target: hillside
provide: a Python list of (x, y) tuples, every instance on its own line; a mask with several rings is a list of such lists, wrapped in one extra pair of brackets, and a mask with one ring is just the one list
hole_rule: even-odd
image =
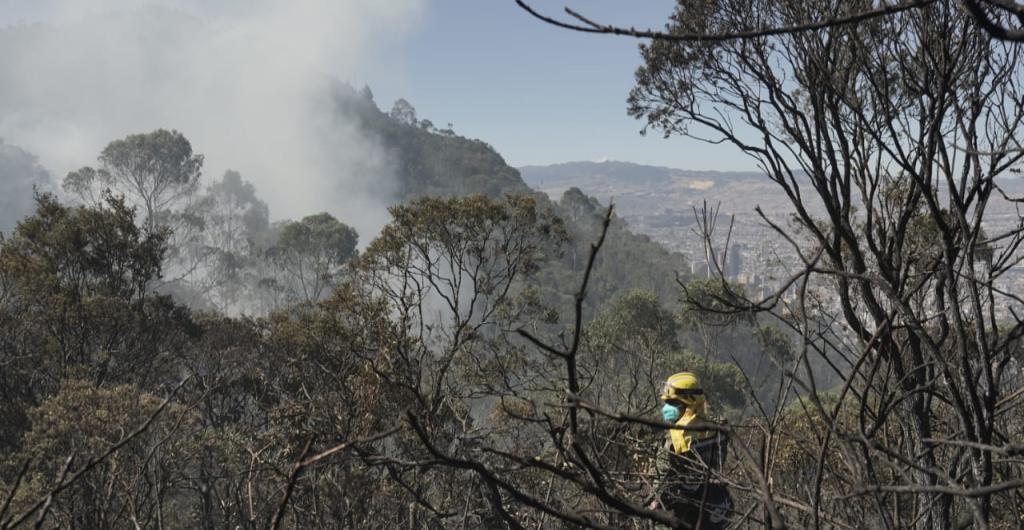
[[(721, 208), (722, 239), (730, 216), (735, 216), (731, 242), (737, 246), (736, 254), (742, 256), (742, 271), (748, 279), (772, 269), (778, 263), (795, 263), (796, 257), (766, 225), (754, 210), (758, 207), (775, 222), (784, 223), (793, 210), (789, 199), (778, 185), (759, 172), (725, 172), (689, 170), (613, 161), (609, 162), (571, 162), (545, 166), (527, 166), (519, 169), (527, 184), (556, 198), (567, 189), (575, 187), (603, 202), (614, 200), (619, 213), (636, 232), (644, 234), (673, 251), (682, 253), (699, 261), (704, 255), (703, 241), (694, 231), (694, 211), (706, 201), (710, 207)], [(986, 211), (986, 230), (996, 234), (1014, 226), (1017, 218), (1016, 203), (994, 195)], [(1024, 197), (1024, 180), (1011, 175), (999, 180), (999, 185), (1010, 198)], [(812, 214), (824, 215), (823, 207), (811, 201), (811, 195), (805, 195)]]
[(625, 162), (611, 161), (607, 162), (571, 162), (547, 166), (527, 166), (519, 169), (524, 179), (530, 186), (556, 197), (569, 187), (576, 187), (603, 201), (614, 199), (622, 215), (641, 231), (651, 233), (643, 227), (654, 229), (675, 226), (686, 226), (693, 220), (692, 207), (700, 205), (705, 200), (714, 205), (721, 204), (723, 211), (740, 215), (753, 213), (755, 207), (760, 206), (768, 212), (788, 212), (790, 208), (788, 199), (776, 185), (759, 172), (728, 172), (687, 170)]
[(499, 153), (484, 141), (459, 136), (449, 129), (438, 130), (427, 120), (418, 120), (414, 117), (403, 120), (391, 116), (379, 108), (367, 88), (358, 93), (350, 85), (339, 83), (335, 86), (335, 102), (337, 111), (342, 119), (357, 120), (363, 133), (383, 146), (390, 158), (391, 167), (398, 181), (393, 200), (397, 202), (424, 195), (452, 196), (477, 193), (493, 196), (511, 192), (521, 193), (528, 192), (529, 188), (520, 177), (518, 171), (507, 165)]
[[(426, 120), (402, 120), (383, 112), (366, 92), (358, 92), (347, 85), (339, 85), (336, 99), (339, 113), (359, 120), (366, 134), (380, 142), (391, 155), (399, 185), (393, 198), (394, 203), (425, 195), (450, 196), (480, 194), (495, 197), (508, 193), (532, 193), (565, 220), (573, 240), (561, 260), (545, 269), (540, 276), (551, 301), (558, 299), (563, 309), (569, 307), (591, 243), (597, 238), (599, 226), (608, 202), (606, 197), (589, 197), (569, 185), (555, 195), (546, 194), (550, 190), (533, 188), (520, 175), (520, 171), (508, 165), (495, 149), (485, 142), (460, 136), (450, 130), (437, 130)], [(690, 270), (682, 255), (667, 250), (647, 236), (636, 232), (623, 215), (620, 204), (616, 203), (616, 215), (610, 229), (604, 249), (596, 266), (588, 306), (597, 307), (634, 289), (654, 291), (664, 303), (675, 302), (678, 293), (675, 280), (677, 272)]]
[(687, 170), (619, 161), (594, 162), (590, 161), (578, 161), (542, 166), (525, 166), (520, 168), (521, 175), (528, 184), (539, 189), (552, 189), (573, 187), (610, 186), (629, 184), (636, 186), (664, 186), (684, 182), (695, 190), (716, 184), (740, 181), (747, 181), (761, 176), (760, 172), (730, 172)]

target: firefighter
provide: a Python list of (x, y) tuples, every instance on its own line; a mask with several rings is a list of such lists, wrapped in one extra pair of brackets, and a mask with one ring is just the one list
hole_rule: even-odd
[(672, 511), (681, 522), (681, 527), (703, 530), (718, 530), (728, 526), (728, 513), (733, 505), (727, 489), (718, 479), (724, 466), (727, 450), (727, 435), (719, 429), (706, 428), (715, 425), (708, 422), (704, 392), (696, 375), (690, 372), (682, 372), (670, 376), (666, 382), (660, 397), (663, 402), (662, 415), (665, 422), (673, 425), (656, 460), (657, 480), (655, 497), (650, 508)]

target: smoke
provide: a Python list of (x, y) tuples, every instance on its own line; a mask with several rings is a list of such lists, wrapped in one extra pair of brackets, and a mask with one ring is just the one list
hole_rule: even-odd
[(37, 157), (15, 146), (6, 145), (0, 138), (0, 231), (9, 235), (19, 220), (32, 213), (34, 206), (32, 199), (34, 191), (51, 191), (52, 179), (48, 172), (38, 164)]
[(337, 80), (354, 79), (373, 62), (375, 51), (406, 32), (419, 13), (421, 0), (185, 0), (158, 3), (121, 0), (63, 0), (46, 2), (44, 23), (13, 26), (0, 30), (0, 137), (33, 153), (60, 179), (69, 171), (92, 163), (109, 140), (158, 128), (177, 129), (190, 139), (194, 150), (206, 155), (205, 175), (208, 182), (229, 168), (239, 170), (270, 205), (273, 218), (297, 218), (319, 211), (329, 212), (357, 229), (365, 244), (385, 222), (391, 171), (380, 145), (361, 134), (358, 124), (338, 118), (331, 95)]

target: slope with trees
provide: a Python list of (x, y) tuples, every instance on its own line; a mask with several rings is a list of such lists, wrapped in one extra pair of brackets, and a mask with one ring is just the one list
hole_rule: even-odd
[[(270, 224), (266, 206), (240, 175), (229, 173), (203, 191), (193, 183), (176, 199), (133, 210), (133, 188), (119, 189), (126, 181), (73, 174), (69, 182), (87, 182), (98, 199), (71, 206), (40, 194), (36, 211), (0, 243), (0, 416), (0, 499), (0, 529), (30, 524), (91, 527), (312, 528), (548, 528), (554, 526), (644, 528), (655, 522), (679, 528), (684, 523), (668, 512), (647, 508), (652, 488), (652, 458), (666, 427), (653, 418), (660, 378), (683, 367), (696, 369), (726, 416), (745, 421), (763, 389), (715, 351), (725, 349), (712, 328), (743, 322), (745, 333), (764, 337), (749, 353), (784, 363), (798, 358), (785, 337), (766, 331), (754, 307), (724, 318), (716, 297), (736, 302), (729, 286), (695, 284), (675, 274), (682, 258), (631, 232), (612, 210), (572, 188), (557, 202), (530, 191), (492, 148), (424, 123), (405, 107), (393, 118), (378, 110), (368, 93), (339, 92), (339, 111), (359, 116), (367, 130), (380, 136), (403, 167), (401, 197), (384, 229), (357, 255), (355, 232), (331, 215), (313, 213), (301, 220)], [(737, 464), (720, 472), (745, 492), (766, 492), (767, 474), (755, 454), (775, 455), (745, 431), (736, 430)], [(263, 294), (268, 296), (265, 315), (235, 316), (235, 299)], [(771, 490), (744, 501), (777, 514)], [(133, 137), (110, 144), (145, 151), (156, 144)], [(753, 419), (754, 428), (776, 433), (780, 424)], [(181, 255), (198, 256), (195, 269), (183, 271)], [(778, 472), (806, 472), (798, 458)], [(792, 411), (782, 398), (763, 407)], [(126, 159), (145, 160), (160, 153), (135, 152)], [(197, 292), (210, 303), (184, 305)], [(188, 280), (187, 290), (170, 291), (180, 277)], [(690, 337), (702, 334), (709, 339), (698, 349)], [(138, 137), (164, 138), (166, 130)]]

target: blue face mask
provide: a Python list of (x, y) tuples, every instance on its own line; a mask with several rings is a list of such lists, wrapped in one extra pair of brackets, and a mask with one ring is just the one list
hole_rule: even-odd
[(662, 416), (665, 422), (670, 423), (674, 423), (678, 420), (680, 416), (680, 412), (679, 408), (668, 403), (665, 403), (662, 408)]

